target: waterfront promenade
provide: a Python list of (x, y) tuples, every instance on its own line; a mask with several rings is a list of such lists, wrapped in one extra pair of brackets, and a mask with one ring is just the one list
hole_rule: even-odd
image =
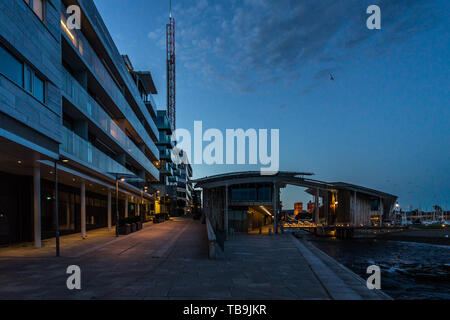
[[(62, 258), (53, 258), (51, 241), (44, 249), (32, 249), (28, 247), (0, 249), (0, 299), (380, 299), (388, 297), (367, 289), (361, 279), (306, 242), (301, 242), (288, 234), (270, 236), (266, 235), (234, 235), (226, 243), (225, 257), (221, 260), (208, 260), (207, 255), (207, 242), (205, 226), (190, 219), (176, 218), (161, 224), (147, 225), (142, 231), (116, 239), (106, 230), (88, 233), (88, 240), (80, 241), (75, 235), (63, 239)], [(78, 265), (81, 269), (81, 290), (68, 290), (66, 286), (66, 268), (70, 265)]]

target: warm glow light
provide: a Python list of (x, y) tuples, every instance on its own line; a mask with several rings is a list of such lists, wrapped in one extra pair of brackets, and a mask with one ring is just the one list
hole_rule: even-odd
[(266, 212), (268, 215), (272, 217), (272, 214), (263, 206), (259, 206), (262, 210)]
[(75, 42), (75, 38), (64, 22), (61, 18), (61, 25), (66, 33), (72, 40), (72, 42), (76, 43)]
[(125, 178), (121, 178), (120, 181), (125, 182), (127, 180)]

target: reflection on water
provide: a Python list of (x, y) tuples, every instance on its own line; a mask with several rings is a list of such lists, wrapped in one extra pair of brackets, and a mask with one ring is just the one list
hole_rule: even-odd
[(332, 257), (362, 277), (367, 278), (366, 270), (368, 266), (374, 264), (381, 267), (381, 286), (383, 291), (396, 299), (450, 299), (450, 246), (408, 242), (377, 240), (377, 239), (345, 241), (334, 239), (315, 238), (311, 242)]

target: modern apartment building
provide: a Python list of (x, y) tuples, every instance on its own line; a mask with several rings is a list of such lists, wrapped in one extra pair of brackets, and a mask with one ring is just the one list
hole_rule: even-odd
[[(129, 58), (120, 54), (92, 0), (1, 0), (0, 8), (0, 245), (33, 240), (37, 248), (41, 246), (41, 239), (55, 236), (55, 200), (57, 196), (59, 228), (62, 234), (79, 233), (85, 238), (88, 230), (101, 227), (111, 227), (116, 221), (116, 182), (118, 186), (118, 210), (121, 217), (136, 215), (144, 217), (154, 206), (155, 195), (150, 194), (150, 185), (160, 180), (160, 151), (157, 146), (160, 136), (156, 123), (157, 111), (152, 96), (157, 92), (149, 71), (135, 71)], [(81, 10), (81, 30), (71, 29), (67, 26), (66, 7), (77, 4)], [(58, 182), (58, 193), (54, 191)]]
[(172, 128), (166, 111), (162, 110), (158, 110), (157, 113), (156, 124), (159, 131), (159, 140), (157, 143), (157, 147), (159, 151), (160, 160), (156, 163), (160, 173), (158, 181), (152, 185), (156, 191), (157, 196), (155, 200), (155, 214), (160, 214), (169, 215), (174, 213), (176, 202), (176, 189), (177, 177), (179, 173), (177, 169), (177, 165), (173, 163), (171, 155), (176, 141), (172, 141)]
[(184, 215), (188, 214), (192, 212), (193, 202), (193, 186), (191, 181), (193, 173), (191, 165), (188, 163), (183, 163), (179, 165), (178, 171), (180, 171), (180, 175), (177, 182), (177, 206), (179, 215)]

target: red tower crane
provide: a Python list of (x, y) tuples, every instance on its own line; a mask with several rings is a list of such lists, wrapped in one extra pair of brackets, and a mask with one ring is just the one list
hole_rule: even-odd
[(172, 16), (171, 0), (170, 3), (170, 9), (169, 22), (166, 26), (166, 52), (167, 58), (166, 62), (167, 66), (167, 114), (173, 130), (177, 129), (176, 128), (176, 79), (175, 56), (175, 20)]

